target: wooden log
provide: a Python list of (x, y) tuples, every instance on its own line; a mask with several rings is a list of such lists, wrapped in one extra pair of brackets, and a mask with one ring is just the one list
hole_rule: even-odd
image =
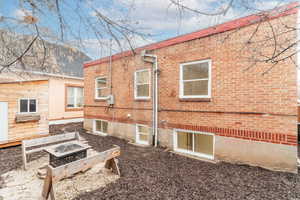
[(114, 158), (111, 159), (106, 161), (105, 166), (105, 168), (113, 170), (112, 171), (112, 172), (120, 176), (120, 171), (118, 165), (118, 159)]
[(23, 167), (25, 171), (27, 168), (27, 162), (26, 151), (26, 147), (23, 141), (22, 142), (22, 153)]
[(52, 183), (54, 183), (60, 180), (71, 176), (79, 172), (84, 171), (85, 171), (90, 168), (97, 164), (102, 162), (106, 162), (106, 161), (114, 158), (120, 155), (120, 147), (116, 146), (116, 147), (89, 157), (69, 163), (65, 165), (57, 167), (58, 168), (53, 168), (50, 166), (52, 173)]
[(50, 193), (50, 198), (53, 200), (55, 200), (55, 196), (53, 188), (52, 176), (52, 172), (51, 168), (47, 167), (47, 174), (44, 182), (42, 194), (42, 198), (43, 200), (47, 200), (49, 196)]
[(16, 116), (15, 121), (16, 123), (29, 122), (39, 121), (40, 119), (40, 115), (38, 114), (19, 114), (17, 115)]
[(60, 142), (68, 140), (76, 139), (76, 136), (74, 132), (70, 133), (69, 133), (57, 135), (45, 137), (39, 138), (28, 140), (23, 140), (24, 143), (27, 149), (27, 147), (32, 147), (41, 145), (45, 145), (57, 142)]

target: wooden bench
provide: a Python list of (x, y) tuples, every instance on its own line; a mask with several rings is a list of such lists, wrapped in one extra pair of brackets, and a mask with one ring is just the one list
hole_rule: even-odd
[[(43, 151), (45, 147), (52, 145), (54, 143), (61, 143), (66, 141), (75, 140), (79, 140), (80, 138), (78, 131), (77, 133), (73, 132), (71, 133), (61, 134), (57, 135), (39, 138), (31, 139), (22, 141), (22, 148), (23, 166), (25, 171), (27, 168), (27, 155), (33, 153)], [(27, 149), (30, 148), (30, 150)]]
[(55, 200), (55, 194), (53, 186), (53, 184), (65, 178), (66, 178), (70, 177), (79, 172), (83, 172), (102, 162), (105, 162), (105, 168), (111, 169), (112, 171), (113, 172), (120, 176), (120, 173), (117, 160), (116, 157), (120, 155), (120, 147), (115, 145), (115, 147), (103, 152), (98, 153), (92, 156), (85, 158), (54, 168), (48, 164), (47, 169), (47, 174), (45, 179), (44, 182), (42, 194), (42, 200), (46, 200), (50, 197), (51, 200)]

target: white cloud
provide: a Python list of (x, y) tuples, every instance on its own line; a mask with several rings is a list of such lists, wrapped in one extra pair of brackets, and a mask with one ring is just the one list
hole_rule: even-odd
[[(108, 39), (103, 39), (99, 40), (95, 39), (85, 39), (80, 45), (83, 49), (91, 58), (96, 59), (100, 57), (110, 56), (110, 40)], [(112, 41), (111, 47), (112, 51), (112, 55), (113, 54), (130, 49), (129, 43), (126, 40), (122, 39), (118, 41), (121, 43), (122, 49), (119, 46), (116, 41)], [(134, 49), (135, 48), (140, 47), (155, 42), (154, 40), (146, 39), (140, 38), (142, 37), (134, 36), (136, 37), (130, 39), (130, 42)]]
[(13, 14), (13, 15), (16, 19), (23, 20), (25, 16), (32, 15), (32, 12), (28, 10), (24, 9), (16, 9)]
[[(177, 35), (195, 31), (227, 21), (250, 14), (252, 12), (257, 12), (257, 10), (265, 10), (274, 8), (288, 2), (290, 0), (259, 0), (250, 2), (250, 6), (254, 9), (250, 10), (243, 9), (243, 5), (236, 4), (231, 8), (228, 11), (225, 15), (212, 16), (196, 14), (195, 13), (186, 11), (182, 13), (179, 11), (177, 6), (171, 4), (169, 0), (121, 0), (123, 1), (116, 0), (112, 0), (112, 6), (98, 9), (101, 13), (109, 17), (114, 20), (118, 20), (125, 19), (128, 24), (145, 33), (149, 33), (155, 36), (158, 40), (167, 39), (166, 37), (175, 36)], [(181, 0), (180, 2), (184, 5), (195, 10), (197, 10), (208, 13), (216, 13), (221, 9), (226, 7), (229, 1), (211, 0)], [(99, 44), (94, 47), (93, 54), (96, 55), (107, 55), (108, 50), (98, 49)], [(135, 47), (149, 42), (144, 42), (140, 40), (137, 40)], [(95, 12), (91, 12), (90, 15), (95, 16)], [(126, 8), (125, 12), (119, 8)], [(114, 48), (118, 48), (115, 45)], [(100, 52), (107, 51), (104, 53)]]
[(279, 6), (281, 6), (286, 3), (288, 3), (280, 0), (274, 0), (272, 1), (260, 1), (255, 3), (255, 7), (260, 10), (264, 10), (273, 9)]
[[(223, 22), (237, 16), (241, 14), (238, 10), (231, 9), (226, 16), (218, 16), (196, 15), (194, 13), (186, 11), (182, 13), (178, 10), (178, 7), (172, 4), (167, 0), (137, 0), (139, 1), (131, 0), (122, 1), (124, 7), (130, 7), (131, 11), (129, 16), (132, 21), (138, 21), (139, 23), (138, 28), (145, 30), (153, 34), (162, 34), (166, 32), (173, 32), (179, 34), (185, 33), (197, 30)], [(193, 9), (203, 11), (201, 12), (213, 13), (217, 11), (222, 5), (220, 1), (214, 0), (198, 1), (200, 0), (185, 0), (180, 2), (186, 6)]]

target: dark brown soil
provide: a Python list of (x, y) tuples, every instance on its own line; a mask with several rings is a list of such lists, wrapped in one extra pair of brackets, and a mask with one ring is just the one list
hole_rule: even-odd
[(273, 199), (300, 199), (300, 176), (294, 174), (270, 171), (257, 167), (253, 167), (242, 165), (235, 165), (227, 163), (214, 164), (193, 159), (167, 152), (162, 149), (149, 147), (147, 148), (134, 146), (129, 144), (125, 141), (112, 137), (104, 137), (89, 135), (84, 135), (94, 148), (101, 151), (111, 147), (114, 144), (121, 146), (120, 167), (122, 176), (118, 181), (100, 189), (80, 195), (75, 199), (87, 200), (98, 199), (120, 199), (137, 200), (160, 199), (204, 199), (208, 200), (213, 199)]
[[(214, 164), (193, 159), (167, 152), (162, 149), (149, 147), (145, 148), (128, 144), (125, 140), (118, 139), (113, 137), (105, 137), (83, 134), (83, 135), (96, 150), (102, 151), (112, 147), (113, 143), (121, 147), (121, 155), (119, 159), (119, 164), (122, 176), (115, 182), (103, 188), (90, 192), (85, 193), (74, 199), (79, 200), (119, 199), (134, 200), (163, 199), (204, 199), (208, 200), (213, 199), (273, 199), (300, 199), (300, 175), (278, 172), (274, 172), (257, 167), (253, 167), (242, 165), (236, 165), (225, 163)], [(0, 174), (21, 167), (21, 151), (20, 147), (14, 147), (0, 150)], [(34, 156), (30, 159), (35, 159)]]

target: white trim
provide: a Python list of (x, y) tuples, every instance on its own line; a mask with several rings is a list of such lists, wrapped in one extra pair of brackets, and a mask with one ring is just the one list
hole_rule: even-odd
[[(138, 144), (145, 145), (149, 145), (150, 130), (148, 126), (141, 124), (136, 124), (136, 143)], [(138, 126), (145, 127), (149, 130), (148, 137), (148, 141), (140, 140), (140, 136), (139, 138), (140, 132), (138, 131), (138, 127), (140, 127)]]
[[(107, 99), (107, 96), (99, 97), (96, 95), (98, 94), (97, 90), (99, 89), (103, 90), (101, 89), (107, 89), (107, 77), (106, 76), (102, 76), (100, 77), (96, 77), (95, 80), (95, 91), (94, 89), (95, 93), (95, 97), (93, 98), (100, 100), (102, 100), (105, 99), (103, 100)], [(105, 78), (106, 80), (106, 87), (102, 87), (98, 88), (97, 85), (97, 83), (98, 79), (102, 79)]]
[(8, 119), (9, 121), (8, 116), (8, 102), (0, 102), (0, 142), (7, 141), (8, 139)]
[(107, 122), (107, 125), (109, 125), (108, 121), (106, 120), (98, 119), (94, 119), (93, 122), (93, 133), (95, 133), (103, 136), (107, 136), (107, 133), (102, 132), (100, 131), (96, 131), (96, 121), (101, 121), (101, 124), (103, 122)]
[[(182, 153), (189, 154), (195, 156), (202, 157), (208, 159), (214, 160), (215, 148), (215, 135), (211, 133), (205, 132), (194, 131), (181, 129), (174, 129), (173, 132), (173, 147), (174, 151)], [(209, 155), (201, 153), (190, 151), (178, 148), (177, 141), (177, 133), (178, 131), (192, 133), (194, 133), (193, 136), (193, 148), (194, 150), (194, 134), (197, 134), (209, 135), (213, 136), (213, 155)]]
[(24, 72), (38, 75), (50, 76), (51, 77), (66, 78), (80, 80), (84, 80), (84, 78), (72, 76), (64, 75), (49, 73), (43, 72), (33, 71), (27, 70), (11, 69), (10, 71), (20, 72)]
[[(151, 72), (149, 68), (145, 69), (143, 69), (135, 71), (134, 74), (134, 99), (138, 100), (149, 99), (151, 98)], [(137, 96), (137, 73), (141, 72), (145, 72), (143, 71), (147, 71), (149, 75), (149, 83), (147, 83), (143, 84), (144, 85), (149, 85), (149, 96)], [(143, 85), (141, 84), (138, 85)]]
[[(38, 99), (34, 98), (19, 98), (18, 101), (18, 112), (16, 113), (21, 114), (33, 114), (38, 113)], [(28, 101), (28, 105), (27, 106), (28, 112), (21, 112), (20, 105), (21, 107), (20, 102), (22, 100), (26, 100)], [(34, 112), (29, 112), (30, 105), (29, 101), (30, 103), (30, 100), (36, 100), (36, 111)]]
[[(180, 64), (179, 77), (180, 75), (179, 82), (179, 97), (184, 99), (185, 98), (211, 98), (211, 81), (212, 77), (211, 73), (212, 63), (211, 59), (205, 59), (207, 60), (203, 60), (190, 62)], [(183, 67), (186, 65), (196, 64), (201, 63), (205, 63), (208, 62), (208, 68), (209, 66), (208, 73), (208, 78), (199, 79), (187, 80), (183, 80)], [(183, 82), (199, 81), (201, 80), (208, 80), (208, 94), (206, 95), (184, 95), (183, 86)]]
[[(297, 26), (296, 24), (297, 32), (297, 43), (296, 52), (297, 50), (296, 55), (296, 63), (297, 67), (296, 67), (297, 83), (297, 97), (299, 98), (300, 95), (298, 91), (299, 91), (300, 83), (300, 76), (299, 78), (300, 74), (300, 11), (298, 7), (297, 18)], [(298, 98), (298, 105), (300, 100)]]
[(49, 121), (49, 125), (54, 125), (63, 124), (74, 123), (78, 122), (82, 122), (85, 120), (82, 118), (76, 118), (72, 119), (63, 119), (59, 120)]

